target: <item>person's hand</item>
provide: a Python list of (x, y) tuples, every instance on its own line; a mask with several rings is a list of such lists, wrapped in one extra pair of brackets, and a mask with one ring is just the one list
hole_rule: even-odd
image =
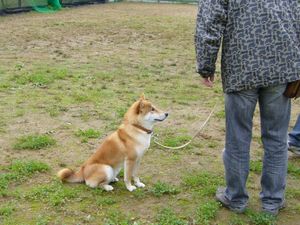
[(205, 86), (209, 87), (213, 87), (214, 79), (214, 75), (212, 75), (206, 78), (203, 78), (202, 82)]

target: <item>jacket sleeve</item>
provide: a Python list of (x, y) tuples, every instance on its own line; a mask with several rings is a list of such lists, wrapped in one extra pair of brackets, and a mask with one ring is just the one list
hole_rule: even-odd
[(195, 41), (195, 45), (197, 62), (196, 71), (198, 73), (203, 77), (209, 77), (215, 73), (215, 67), (217, 56), (220, 46), (222, 38), (223, 33), (227, 22), (227, 14), (228, 0), (199, 0), (199, 8), (197, 16), (196, 24)]

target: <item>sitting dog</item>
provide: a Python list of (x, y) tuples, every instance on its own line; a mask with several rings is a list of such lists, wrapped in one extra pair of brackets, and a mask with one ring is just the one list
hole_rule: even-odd
[[(153, 125), (157, 122), (164, 121), (169, 114), (156, 108), (150, 101), (146, 100), (144, 94), (143, 94), (138, 101), (134, 102), (127, 112), (124, 117), (123, 123), (119, 126), (118, 130), (114, 132), (106, 138), (104, 140), (97, 150), (80, 168), (77, 172), (74, 172), (70, 169), (66, 168), (59, 171), (57, 175), (62, 181), (74, 183), (79, 182), (85, 182), (88, 186), (93, 188), (101, 186), (107, 191), (111, 191), (114, 189), (109, 183), (118, 181), (117, 176), (124, 163), (124, 180), (126, 187), (129, 191), (133, 191), (138, 187), (145, 187), (145, 184), (142, 183), (137, 175), (137, 171), (142, 157), (150, 145), (150, 141), (152, 134)], [(134, 185), (132, 185), (132, 179), (133, 177)]]

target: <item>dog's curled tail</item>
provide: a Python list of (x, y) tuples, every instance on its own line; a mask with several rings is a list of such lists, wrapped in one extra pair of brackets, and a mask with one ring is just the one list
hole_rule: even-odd
[(77, 183), (85, 181), (84, 180), (82, 167), (79, 171), (75, 172), (73, 170), (66, 168), (65, 168), (61, 170), (57, 173), (57, 175), (61, 181), (66, 182), (73, 183)]

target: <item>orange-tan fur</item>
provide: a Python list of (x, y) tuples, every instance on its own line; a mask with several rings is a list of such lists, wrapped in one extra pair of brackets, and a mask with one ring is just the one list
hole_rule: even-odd
[[(111, 182), (118, 181), (117, 176), (123, 164), (124, 164), (124, 181), (126, 186), (129, 191), (133, 191), (138, 187), (143, 187), (145, 186), (140, 180), (137, 173), (141, 158), (149, 146), (150, 145), (151, 133), (146, 131), (151, 131), (155, 122), (158, 121), (162, 121), (169, 115), (154, 107), (151, 102), (145, 99), (143, 94), (141, 98), (132, 105), (127, 112), (124, 117), (123, 123), (119, 126), (118, 130), (114, 132), (106, 138), (93, 155), (90, 156), (77, 172), (74, 172), (68, 168), (60, 170), (57, 175), (62, 181), (69, 182), (85, 182), (88, 186), (93, 187), (102, 186), (105, 190), (110, 191), (114, 189), (110, 184)], [(133, 177), (134, 185), (131, 182)]]

